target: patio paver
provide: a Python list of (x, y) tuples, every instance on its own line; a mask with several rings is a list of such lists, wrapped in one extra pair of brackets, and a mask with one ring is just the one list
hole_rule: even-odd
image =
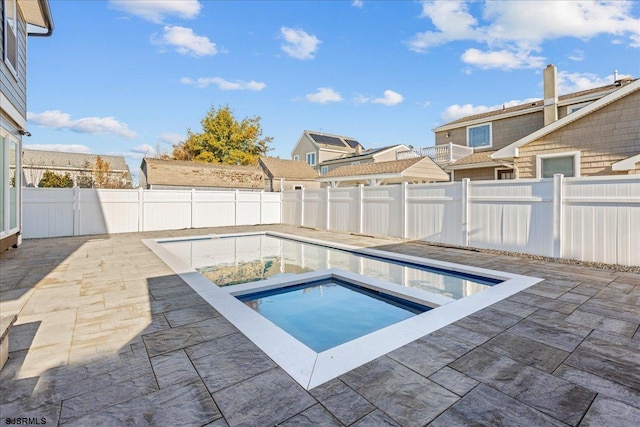
[[(621, 426), (640, 425), (640, 278), (638, 274), (406, 242), (280, 225), (274, 225), (28, 240), (18, 249), (0, 253), (0, 312), (19, 314), (9, 341), (9, 359), (0, 374), (0, 418), (45, 418), (48, 425), (128, 425), (261, 426), (278, 425), (413, 426), (487, 425), (526, 426)], [(344, 374), (309, 391), (303, 389), (141, 243), (143, 238), (199, 235), (254, 230), (271, 230), (544, 278), (541, 283)]]

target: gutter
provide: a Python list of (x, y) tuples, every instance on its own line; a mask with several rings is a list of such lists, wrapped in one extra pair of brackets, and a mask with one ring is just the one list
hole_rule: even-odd
[(50, 9), (48, 0), (38, 0), (39, 5), (46, 25), (46, 32), (27, 32), (27, 36), (47, 37), (51, 36), (54, 29), (54, 25)]

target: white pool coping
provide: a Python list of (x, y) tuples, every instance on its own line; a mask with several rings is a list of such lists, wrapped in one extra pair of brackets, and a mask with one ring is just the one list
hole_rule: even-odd
[[(307, 238), (276, 232), (258, 232), (195, 236), (186, 238), (144, 239), (143, 243), (148, 247), (205, 300), (271, 358), (303, 387), (309, 390), (379, 357), (538, 283), (543, 279), (406, 255)], [(192, 268), (188, 263), (162, 246), (163, 242), (239, 236), (244, 235), (268, 235), (331, 247), (398, 261), (439, 268), (496, 279), (504, 281), (475, 294), (457, 300), (338, 269), (330, 269), (307, 273), (287, 275), (235, 286), (219, 287)], [(336, 277), (434, 308), (426, 312), (330, 349), (317, 353), (259, 314), (235, 297), (239, 295), (312, 281), (330, 277)]]

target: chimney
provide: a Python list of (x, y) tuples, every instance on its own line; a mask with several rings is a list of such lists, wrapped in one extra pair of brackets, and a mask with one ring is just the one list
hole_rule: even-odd
[(557, 104), (558, 100), (557, 89), (557, 72), (556, 67), (550, 64), (544, 69), (544, 127), (558, 120), (558, 115)]

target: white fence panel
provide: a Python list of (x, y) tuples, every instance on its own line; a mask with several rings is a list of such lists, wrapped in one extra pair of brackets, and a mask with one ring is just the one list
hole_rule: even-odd
[(261, 192), (243, 192), (235, 191), (237, 204), (236, 215), (236, 225), (246, 225), (259, 224), (261, 217), (260, 208), (261, 210), (261, 204), (260, 200), (261, 196)]
[(262, 195), (262, 205), (260, 223), (263, 224), (277, 224), (281, 223), (281, 193), (275, 193), (264, 192)]
[(552, 179), (540, 180), (471, 181), (469, 185), (469, 246), (519, 252), (549, 256), (553, 256), (553, 236), (551, 232), (553, 221)]
[(562, 239), (562, 256), (568, 258), (625, 265), (640, 265), (640, 181), (634, 177), (604, 177), (599, 179), (571, 178), (564, 179), (563, 194), (564, 201)]
[(365, 234), (383, 236), (402, 237), (403, 231), (402, 219), (403, 213), (401, 203), (401, 197), (402, 187), (399, 185), (391, 186), (369, 187), (363, 187), (363, 208), (362, 219), (363, 217), (362, 232)]
[(336, 188), (331, 190), (330, 197), (330, 218), (329, 223), (332, 230), (347, 232), (359, 232), (359, 206), (360, 202), (358, 197), (360, 190), (357, 186), (351, 188)]
[(407, 238), (424, 240), (433, 242), (462, 245), (461, 219), (461, 185), (457, 183), (446, 183), (444, 184), (433, 184), (411, 185), (407, 186)]
[(74, 209), (73, 204), (74, 198), (73, 189), (51, 189), (23, 188), (23, 234), (24, 238), (39, 238), (67, 236), (73, 235), (74, 229)]
[(236, 210), (235, 193), (227, 191), (193, 191), (193, 198), (194, 201), (193, 206), (194, 210), (193, 215), (193, 228), (235, 225)]
[(327, 209), (326, 190), (323, 189), (319, 190), (304, 190), (304, 219), (302, 225), (311, 227), (322, 228), (326, 228), (327, 222)]
[(143, 217), (144, 231), (165, 230), (191, 228), (191, 191), (187, 190), (152, 190), (144, 192), (143, 207)]
[(281, 193), (282, 195), (282, 222), (288, 224), (297, 225), (301, 225), (302, 213), (302, 199), (303, 191), (286, 191)]
[(77, 203), (77, 225), (76, 234), (81, 235), (133, 232), (138, 231), (139, 215), (139, 192), (128, 190), (88, 189), (76, 189)]

